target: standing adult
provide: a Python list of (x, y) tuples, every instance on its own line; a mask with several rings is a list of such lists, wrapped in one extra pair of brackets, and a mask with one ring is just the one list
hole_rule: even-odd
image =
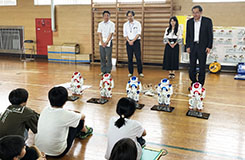
[(143, 75), (142, 70), (141, 51), (140, 39), (141, 31), (141, 26), (140, 22), (134, 19), (135, 14), (134, 11), (128, 11), (126, 14), (128, 20), (125, 24), (124, 22), (123, 31), (123, 36), (124, 36), (126, 40), (126, 44), (128, 59), (128, 69), (129, 73), (128, 75), (129, 77), (133, 76), (133, 70), (134, 72), (133, 63), (133, 53), (135, 54), (137, 65), (138, 73), (140, 77), (144, 77), (144, 73)]
[(169, 78), (174, 78), (175, 76), (175, 70), (178, 70), (179, 68), (179, 45), (182, 41), (182, 33), (179, 27), (177, 18), (174, 16), (175, 17), (171, 17), (169, 21), (169, 27), (167, 28), (166, 29), (164, 36), (164, 41), (163, 39), (164, 44), (166, 44), (164, 52), (163, 66), (163, 70), (164, 69), (169, 71)]
[[(202, 16), (203, 10), (201, 6), (197, 5), (192, 8), (193, 18), (189, 19), (187, 23), (186, 44), (187, 52), (190, 53), (190, 61), (189, 76), (192, 82), (192, 84), (196, 82), (202, 83), (202, 87), (204, 85), (205, 81), (205, 71), (207, 54), (209, 54), (213, 44), (213, 26), (212, 21), (210, 18)], [(198, 80), (197, 77), (197, 69), (196, 71), (197, 65), (197, 59), (199, 63), (199, 69)]]
[(110, 12), (108, 11), (104, 11), (102, 15), (104, 20), (103, 21), (99, 23), (98, 27), (99, 39), (100, 53), (101, 69), (101, 73), (98, 75), (102, 75), (101, 76), (106, 73), (111, 73), (112, 65), (112, 44), (113, 34), (115, 31), (115, 24), (111, 21), (110, 20)]

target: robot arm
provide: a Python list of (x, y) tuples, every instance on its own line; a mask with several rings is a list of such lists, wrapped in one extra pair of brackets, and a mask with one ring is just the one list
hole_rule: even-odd
[(190, 89), (190, 94), (193, 98), (194, 95), (194, 92), (192, 86)]
[(203, 87), (202, 90), (202, 94), (201, 98), (204, 99), (206, 94), (206, 91)]
[(130, 82), (129, 80), (126, 86), (126, 91), (129, 92), (130, 88)]
[(169, 94), (172, 95), (173, 93), (173, 89), (172, 85), (169, 85)]
[(100, 81), (100, 88), (103, 88), (103, 77)]
[(111, 88), (114, 88), (114, 83), (113, 79), (109, 80), (111, 81)]
[(142, 90), (142, 86), (141, 82), (138, 82), (138, 91), (141, 92)]
[(81, 76), (80, 81), (81, 87), (83, 85), (84, 81), (83, 76), (82, 78)]
[(157, 93), (160, 94), (161, 92), (161, 88), (160, 84), (161, 86), (160, 82), (157, 87)]

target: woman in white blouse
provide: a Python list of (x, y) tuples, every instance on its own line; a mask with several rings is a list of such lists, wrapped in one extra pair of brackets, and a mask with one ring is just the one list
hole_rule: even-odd
[(178, 21), (176, 17), (174, 16), (175, 17), (171, 17), (169, 21), (169, 25), (168, 29), (167, 27), (164, 35), (164, 39), (163, 41), (165, 45), (165, 48), (163, 62), (163, 69), (169, 71), (169, 78), (174, 78), (175, 76), (175, 70), (178, 70), (179, 68), (179, 45), (182, 41), (182, 34), (179, 28)]

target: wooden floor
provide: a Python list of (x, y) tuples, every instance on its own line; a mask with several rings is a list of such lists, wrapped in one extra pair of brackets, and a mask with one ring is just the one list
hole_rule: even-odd
[[(163, 148), (167, 150), (168, 154), (161, 158), (167, 160), (239, 160), (245, 159), (245, 81), (233, 80), (235, 73), (207, 74), (205, 87), (207, 91), (207, 95), (204, 101), (205, 108), (204, 111), (211, 114), (209, 120), (198, 119), (185, 116), (188, 109), (188, 93), (187, 88), (190, 83), (187, 70), (181, 70), (177, 72), (175, 80), (171, 81), (174, 87), (174, 94), (172, 98), (172, 105), (176, 109), (171, 113), (167, 113), (152, 111), (149, 109), (155, 104), (157, 104), (157, 97), (148, 97), (141, 94), (140, 103), (144, 103), (145, 107), (141, 110), (137, 110), (135, 114), (132, 118), (141, 122), (147, 131), (147, 135), (145, 138), (147, 142), (147, 146), (157, 148)], [(83, 112), (86, 116), (86, 123), (94, 128), (94, 135), (86, 140), (76, 140), (70, 152), (62, 160), (68, 160), (82, 159), (91, 160), (103, 160), (106, 148), (106, 134), (110, 117), (115, 116), (115, 110), (116, 104), (119, 98), (126, 96), (125, 89), (128, 78), (127, 66), (117, 68), (113, 68), (112, 74), (115, 82), (115, 89), (113, 89), (113, 97), (107, 104), (103, 105), (89, 104), (85, 102), (92, 97), (99, 97), (99, 78), (100, 69), (99, 65), (90, 65), (86, 64), (82, 65), (52, 63), (44, 62), (21, 62), (17, 59), (13, 60), (0, 58), (0, 96), (1, 102), (0, 113), (9, 105), (8, 95), (11, 90), (19, 87), (26, 88), (29, 92), (28, 106), (40, 113), (43, 108), (49, 104), (47, 96), (48, 91), (55, 85), (67, 82), (69, 82), (74, 71), (80, 71), (85, 79), (85, 85), (92, 85), (92, 88), (86, 90), (79, 100), (75, 102), (67, 102), (65, 108), (75, 109)], [(140, 79), (143, 84), (158, 84), (162, 78), (167, 77), (167, 72), (162, 70), (161, 67), (144, 67), (145, 78)], [(33, 144), (33, 136), (30, 136), (28, 144)]]

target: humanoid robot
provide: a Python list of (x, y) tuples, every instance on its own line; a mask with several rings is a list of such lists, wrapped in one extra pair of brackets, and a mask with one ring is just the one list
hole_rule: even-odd
[(193, 110), (196, 109), (199, 111), (203, 110), (203, 100), (205, 97), (206, 92), (205, 90), (199, 82), (195, 82), (190, 89), (190, 95), (191, 99), (189, 99), (189, 105), (190, 103), (189, 109)]
[(128, 82), (126, 88), (127, 93), (127, 97), (134, 99), (137, 103), (139, 100), (139, 95), (142, 89), (142, 85), (140, 81), (137, 80), (139, 79), (135, 76), (132, 76)]
[(82, 77), (80, 72), (74, 72), (72, 77), (70, 86), (71, 86), (70, 90), (72, 91), (72, 94), (76, 94), (81, 95), (83, 90), (82, 91), (82, 87), (84, 82), (83, 77)]
[(113, 79), (112, 79), (110, 74), (109, 73), (105, 73), (107, 74), (104, 74), (100, 82), (100, 91), (101, 97), (109, 98), (112, 97), (112, 88), (114, 88), (114, 83)]
[(171, 84), (169, 84), (169, 80), (165, 78), (166, 79), (162, 79), (160, 83), (158, 85), (157, 89), (158, 97), (158, 101), (159, 105), (161, 105), (168, 106), (169, 108), (170, 102), (170, 98), (173, 93), (173, 89)]

